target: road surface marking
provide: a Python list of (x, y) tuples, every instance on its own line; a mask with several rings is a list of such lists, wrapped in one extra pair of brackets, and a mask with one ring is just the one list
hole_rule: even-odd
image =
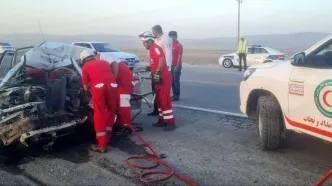
[(238, 83), (239, 84), (224, 82), (213, 82), (201, 81), (187, 80), (181, 80), (181, 82), (186, 82), (195, 83), (210, 84), (219, 85), (223, 85), (236, 86), (240, 84)]
[[(245, 118), (249, 118), (246, 115), (237, 113), (223, 111), (210, 109), (203, 108), (197, 107), (188, 106), (182, 105), (173, 104), (172, 103), (173, 107), (177, 108), (181, 108), (191, 110), (206, 112), (225, 115), (231, 116)], [(147, 100), (143, 99), (143, 102), (147, 102), (151, 105), (153, 105), (152, 101), (146, 98), (146, 99)]]

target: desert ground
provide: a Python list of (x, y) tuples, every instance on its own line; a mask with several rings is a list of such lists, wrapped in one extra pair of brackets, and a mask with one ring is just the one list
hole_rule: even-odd
[[(184, 48), (183, 58), (183, 62), (187, 64), (194, 65), (218, 65), (218, 60), (220, 56), (226, 54), (234, 52), (234, 50), (185, 50)], [(123, 51), (135, 54), (142, 60), (146, 61), (148, 60), (147, 51), (145, 50), (130, 50), (122, 49)], [(301, 49), (289, 49), (285, 50), (281, 50), (281, 52), (287, 53), (289, 56), (297, 52), (301, 52)]]

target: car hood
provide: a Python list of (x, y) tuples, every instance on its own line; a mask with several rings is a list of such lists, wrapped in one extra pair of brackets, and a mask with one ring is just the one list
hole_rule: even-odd
[(107, 59), (111, 58), (111, 59), (115, 60), (119, 61), (118, 60), (122, 61), (122, 60), (126, 61), (126, 59), (131, 60), (139, 60), (139, 59), (136, 55), (124, 52), (101, 52), (101, 56), (107, 58)]
[(275, 61), (277, 62), (272, 62), (260, 64), (257, 64), (250, 67), (251, 68), (260, 69), (271, 68), (277, 66), (281, 64), (288, 63), (290, 63), (290, 61)]

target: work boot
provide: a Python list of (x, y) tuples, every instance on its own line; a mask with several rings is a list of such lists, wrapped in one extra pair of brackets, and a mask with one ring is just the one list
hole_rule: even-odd
[(123, 138), (128, 138), (133, 132), (131, 128), (125, 128), (123, 132), (123, 136), (122, 134)]
[(151, 125), (154, 127), (166, 127), (167, 125), (168, 124), (161, 120), (158, 120), (158, 122)]
[(103, 148), (95, 144), (92, 144), (91, 146), (91, 150), (95, 152), (97, 152), (106, 153), (107, 149), (105, 148)]
[(167, 126), (162, 130), (167, 132), (168, 131), (172, 131), (176, 129), (178, 127), (174, 124), (167, 124)]
[(179, 101), (180, 100), (179, 97), (175, 96), (172, 98), (172, 101)]
[(158, 110), (155, 110), (147, 114), (147, 116), (155, 116), (159, 115), (159, 114)]
[(119, 136), (121, 136), (124, 130), (124, 127), (121, 125), (117, 124), (113, 126), (112, 135)]

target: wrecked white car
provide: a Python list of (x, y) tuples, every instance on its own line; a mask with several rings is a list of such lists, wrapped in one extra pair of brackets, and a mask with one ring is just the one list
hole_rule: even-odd
[[(0, 59), (0, 69), (2, 74), (6, 74), (0, 84), (0, 143), (3, 145), (9, 145), (19, 141), (28, 146), (30, 143), (45, 139), (51, 142), (58, 138), (69, 134), (74, 131), (76, 126), (84, 123), (92, 117), (93, 113), (93, 109), (91, 109), (90, 96), (82, 91), (81, 78), (81, 68), (78, 63), (80, 52), (86, 48), (77, 47), (69, 44), (53, 42), (49, 42), (36, 48), (30, 47), (18, 49), (14, 52), (10, 51), (4, 53)], [(140, 94), (141, 79), (136, 76), (136, 83), (134, 91), (134, 98), (132, 101), (132, 109), (140, 108), (141, 101)], [(11, 56), (10, 61), (5, 55)]]

